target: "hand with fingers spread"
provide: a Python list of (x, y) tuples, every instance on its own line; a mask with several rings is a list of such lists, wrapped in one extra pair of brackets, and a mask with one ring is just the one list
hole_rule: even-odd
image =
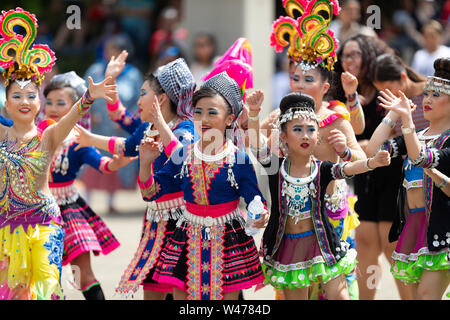
[(264, 94), (262, 90), (257, 90), (252, 93), (246, 96), (246, 102), (249, 108), (249, 115), (252, 117), (257, 115), (260, 113), (262, 104), (264, 100)]
[(408, 99), (402, 91), (399, 91), (400, 98), (396, 96), (388, 89), (379, 92), (382, 95), (377, 98), (381, 101), (380, 106), (390, 111), (394, 112), (403, 119), (407, 119), (412, 118), (412, 112), (415, 110), (416, 106), (410, 99)]
[(73, 149), (76, 151), (80, 149), (80, 148), (92, 146), (91, 139), (92, 133), (84, 128), (77, 124), (74, 128), (76, 141), (79, 144)]
[(347, 141), (346, 137), (341, 131), (337, 129), (332, 129), (334, 130), (331, 130), (329, 135), (328, 138), (328, 143), (334, 148), (335, 152), (339, 155), (343, 154), (346, 150), (347, 146)]
[(88, 78), (89, 84), (88, 91), (91, 99), (96, 100), (94, 99), (103, 98), (105, 99), (107, 103), (114, 103), (117, 93), (117, 89), (116, 91), (117, 86), (108, 84), (111, 80), (111, 77), (108, 77), (102, 81), (98, 83), (94, 83), (91, 77)]
[(123, 50), (119, 55), (118, 57), (112, 56), (106, 68), (105, 73), (105, 78), (111, 77), (111, 83), (114, 83), (116, 79), (122, 72), (125, 67), (128, 54), (127, 50)]
[(153, 163), (160, 154), (161, 152), (159, 147), (159, 143), (157, 142), (152, 138), (146, 138), (141, 141), (141, 143), (139, 149), (139, 155), (141, 163), (142, 164), (146, 164)]
[(357, 91), (358, 85), (358, 79), (353, 75), (349, 72), (343, 72), (341, 75), (341, 80), (342, 86), (346, 95), (348, 96), (353, 94)]

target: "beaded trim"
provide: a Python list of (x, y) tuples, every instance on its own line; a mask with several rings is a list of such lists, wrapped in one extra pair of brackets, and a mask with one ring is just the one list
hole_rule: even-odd
[(281, 126), (282, 124), (292, 120), (301, 118), (315, 121), (318, 125), (320, 121), (315, 112), (311, 111), (309, 104), (305, 105), (305, 107), (296, 107), (289, 109), (286, 113), (282, 115), (278, 122), (278, 126)]
[(427, 79), (425, 87), (425, 91), (429, 91), (443, 93), (443, 94), (450, 95), (450, 80), (448, 80), (443, 78), (432, 76), (428, 76)]

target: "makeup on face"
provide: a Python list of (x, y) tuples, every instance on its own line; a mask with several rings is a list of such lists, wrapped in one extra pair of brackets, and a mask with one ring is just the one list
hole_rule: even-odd
[(27, 85), (22, 89), (17, 83), (13, 83), (8, 93), (8, 97), (5, 102), (5, 106), (8, 111), (13, 119), (13, 121), (16, 116), (31, 115), (33, 120), (39, 111), (40, 107), (40, 102), (38, 89), (34, 83), (31, 83)]
[(75, 103), (71, 97), (69, 90), (72, 90), (70, 88), (66, 89), (56, 89), (51, 91), (47, 94), (45, 106), (45, 117), (53, 120), (58, 121), (70, 111), (74, 103)]
[(206, 97), (199, 100), (194, 108), (194, 124), (198, 133), (203, 133), (203, 134), (212, 129), (218, 130), (216, 132), (222, 136), (225, 134), (226, 127), (230, 125), (233, 118), (233, 115), (228, 114), (228, 108), (226, 103), (223, 98), (218, 95), (211, 97)]
[(290, 147), (296, 150), (304, 150), (310, 153), (312, 149), (316, 146), (318, 139), (318, 129), (317, 124), (313, 121), (301, 118), (287, 122), (284, 133), (285, 141)]

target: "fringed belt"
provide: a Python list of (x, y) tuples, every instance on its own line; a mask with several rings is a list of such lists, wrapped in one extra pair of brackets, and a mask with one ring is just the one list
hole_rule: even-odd
[(79, 191), (75, 188), (74, 184), (74, 180), (70, 180), (72, 181), (58, 183), (54, 182), (50, 182), (49, 185), (50, 190), (58, 205), (65, 205), (73, 203), (77, 200), (79, 196)]
[(186, 210), (183, 211), (183, 215), (178, 219), (177, 226), (178, 228), (185, 222), (189, 223), (190, 226), (196, 228), (200, 233), (203, 229), (202, 237), (208, 239), (212, 228), (223, 225), (236, 219), (242, 227), (245, 225), (245, 221), (238, 207), (239, 203), (239, 199), (233, 201), (216, 205), (199, 205), (187, 202), (186, 203)]
[[(176, 193), (168, 194), (163, 196), (157, 200), (147, 203), (147, 209), (146, 216), (148, 221), (160, 222), (161, 220), (166, 221), (170, 218), (175, 220), (179, 218), (181, 214), (185, 209), (185, 201), (183, 197), (183, 192), (178, 192)], [(181, 213), (179, 210), (177, 209), (181, 209)]]

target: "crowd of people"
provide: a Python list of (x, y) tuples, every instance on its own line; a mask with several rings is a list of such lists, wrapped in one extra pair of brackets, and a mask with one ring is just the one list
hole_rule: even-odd
[[(391, 270), (401, 299), (442, 299), (449, 285), (450, 233), (449, 201), (450, 189), (450, 56), (445, 46), (448, 15), (436, 20), (435, 1), (421, 0), (413, 11), (403, 3), (404, 37), (413, 37), (423, 49), (416, 50), (411, 61), (395, 47), (400, 37), (386, 38), (359, 23), (360, 1), (280, 1), (285, 12), (274, 21), (270, 40), (288, 77), (278, 101), (264, 101), (264, 92), (253, 86), (252, 52), (248, 39), (240, 38), (218, 59), (214, 35), (200, 32), (194, 39), (196, 61), (189, 64), (177, 42), (186, 39), (186, 30), (178, 28), (179, 0), (162, 9), (154, 33), (132, 35), (150, 40), (133, 39), (128, 32), (116, 33), (108, 18), (113, 11), (124, 31), (137, 23), (147, 23), (157, 3), (137, 0), (121, 7), (121, 1), (92, 3), (84, 12), (101, 20), (111, 33), (104, 39), (99, 59), (87, 69), (84, 80), (73, 70), (61, 73), (55, 64), (55, 54), (85, 42), (93, 25), (83, 35), (62, 31), (46, 46), (35, 15), (18, 8), (1, 12), (0, 63), (5, 92), (4, 113), (0, 127), (0, 168), (3, 172), (0, 217), (0, 299), (64, 299), (61, 284), (61, 266), (69, 264), (80, 269), (80, 280), (77, 286), (87, 300), (103, 300), (105, 296), (91, 266), (91, 254), (108, 254), (120, 245), (111, 230), (78, 191), (74, 180), (82, 179), (88, 189), (105, 188), (110, 192), (109, 211), (114, 212), (112, 196), (118, 188), (139, 188), (142, 195), (144, 218), (139, 245), (128, 267), (118, 279), (117, 292), (128, 296), (142, 287), (145, 299), (205, 300), (240, 299), (242, 290), (264, 285), (273, 286), (278, 299), (293, 300), (319, 299), (340, 300), (374, 299), (377, 289), (369, 285), (370, 267), (381, 267), (379, 257), (384, 254), (391, 265)], [(255, 244), (254, 236), (258, 229), (263, 231), (260, 249)], [(268, 192), (261, 192), (261, 176), (267, 177)], [(139, 64), (148, 59), (150, 72), (142, 72)], [(271, 112), (264, 120), (260, 114), (263, 109)], [(25, 34), (16, 33), (15, 25), (25, 29)], [(149, 43), (147, 50), (132, 45)]]

